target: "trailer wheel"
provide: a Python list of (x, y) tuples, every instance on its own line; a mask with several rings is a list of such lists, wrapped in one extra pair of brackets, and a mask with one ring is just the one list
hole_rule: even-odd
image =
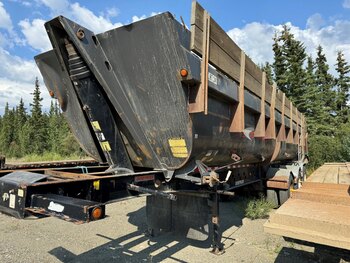
[(277, 208), (279, 206), (278, 197), (277, 191), (274, 189), (267, 189), (266, 196), (266, 200), (272, 204), (273, 204), (274, 208)]
[(280, 189), (279, 192), (279, 205), (281, 205), (287, 201), (290, 197), (291, 187), (292, 189), (294, 184), (293, 181), (293, 177), (291, 176), (290, 175), (289, 180), (288, 188), (289, 189), (285, 190)]

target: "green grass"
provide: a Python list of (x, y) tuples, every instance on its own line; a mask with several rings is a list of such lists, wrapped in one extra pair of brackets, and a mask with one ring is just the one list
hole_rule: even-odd
[(245, 216), (249, 218), (254, 220), (255, 219), (268, 218), (269, 214), (269, 213), (274, 207), (274, 205), (270, 202), (266, 200), (263, 196), (258, 197), (260, 198), (256, 198), (249, 200), (247, 205), (245, 209)]
[(80, 155), (76, 154), (70, 155), (61, 155), (57, 153), (50, 152), (46, 152), (41, 155), (35, 154), (26, 155), (26, 156), (19, 158), (12, 158), (6, 159), (6, 163), (10, 163), (37, 162), (54, 161), (67, 160), (76, 160), (85, 159), (89, 158), (85, 155)]

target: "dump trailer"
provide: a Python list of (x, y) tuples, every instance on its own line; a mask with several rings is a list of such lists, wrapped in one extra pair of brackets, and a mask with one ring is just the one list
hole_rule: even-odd
[[(49, 21), (44, 25), (54, 49), (34, 57), (51, 96), (57, 99), (75, 137), (87, 154), (101, 163), (107, 164), (108, 169), (98, 174), (87, 175), (91, 183), (98, 180), (109, 185), (104, 191), (110, 191), (112, 181), (114, 189), (151, 194), (147, 201), (147, 211), (148, 221), (152, 228), (168, 228), (180, 221), (191, 218), (191, 213), (204, 214), (207, 203), (202, 201), (209, 197), (212, 217), (215, 252), (221, 250), (218, 229), (218, 195), (230, 195), (238, 188), (254, 184), (266, 189), (268, 198), (278, 205), (288, 199), (290, 187), (297, 187), (304, 177), (307, 158), (307, 134), (305, 118), (277, 86), (268, 84), (266, 76), (197, 2), (193, 0), (190, 30), (167, 12), (96, 35), (88, 29), (62, 16)], [(60, 185), (61, 192), (72, 197), (99, 201), (86, 194), (74, 195), (74, 191), (66, 191)], [(92, 183), (92, 190), (101, 189)], [(41, 187), (45, 194), (53, 194)], [(50, 189), (57, 192), (51, 183)]]

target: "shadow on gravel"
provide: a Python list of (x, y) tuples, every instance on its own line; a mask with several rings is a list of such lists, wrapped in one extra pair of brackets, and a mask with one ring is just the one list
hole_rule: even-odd
[[(95, 247), (90, 250), (78, 255), (75, 254), (63, 247), (58, 247), (48, 252), (62, 262), (66, 263), (71, 262), (82, 262), (86, 263), (91, 262), (160, 262), (166, 259), (171, 259), (177, 262), (187, 262), (180, 259), (176, 258), (175, 254), (186, 247), (191, 246), (207, 249), (204, 253), (209, 253), (209, 249), (211, 245), (211, 241), (209, 236), (204, 240), (194, 240), (187, 237), (189, 233), (162, 232), (158, 236), (154, 237), (146, 235), (147, 231), (146, 216), (146, 208), (144, 207), (136, 211), (128, 214), (129, 217), (128, 222), (138, 227), (137, 231), (125, 235), (116, 239), (111, 238), (107, 236), (99, 235), (109, 241), (101, 246)], [(220, 205), (221, 226), (223, 231), (233, 226), (241, 227), (244, 214), (240, 202), (221, 202)], [(230, 236), (223, 235), (222, 240), (226, 249), (233, 245), (234, 241)], [(85, 242), (81, 239), (77, 238), (77, 242)], [(205, 254), (203, 254), (203, 258), (206, 258)]]
[(290, 247), (283, 247), (276, 258), (275, 263), (289, 263), (300, 262), (300, 259), (303, 259), (303, 262), (312, 262), (331, 263), (350, 262), (350, 251), (332, 247), (320, 245), (304, 241), (297, 240), (289, 238), (285, 238), (286, 241), (293, 243), (295, 243), (313, 248), (314, 252), (310, 252)]

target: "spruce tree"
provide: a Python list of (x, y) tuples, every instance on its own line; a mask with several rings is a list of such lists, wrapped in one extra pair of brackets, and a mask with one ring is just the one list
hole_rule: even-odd
[(343, 52), (339, 51), (337, 55), (337, 57), (336, 70), (338, 74), (338, 78), (336, 78), (337, 96), (336, 104), (337, 118), (340, 123), (345, 123), (349, 121), (349, 105), (348, 107), (347, 103), (349, 100), (350, 78), (349, 76), (350, 68), (344, 57), (344, 56)]
[(34, 93), (32, 93), (33, 97), (33, 102), (30, 104), (31, 108), (31, 116), (29, 120), (29, 137), (31, 140), (30, 150), (31, 153), (42, 154), (47, 148), (47, 126), (45, 121), (45, 117), (42, 112), (42, 108), (41, 101), (43, 100), (41, 96), (40, 88), (38, 79), (36, 77)]
[(274, 61), (272, 65), (272, 66), (274, 73), (274, 80), (281, 91), (285, 92), (286, 90), (286, 82), (285, 73), (287, 69), (285, 54), (284, 54), (280, 41), (280, 37), (276, 32), (275, 35), (273, 39), (274, 43), (273, 42)]
[(48, 133), (48, 148), (49, 148), (51, 152), (58, 153), (60, 149), (61, 143), (60, 136), (62, 136), (62, 134), (60, 134), (61, 125), (59, 119), (59, 112), (58, 112), (54, 103), (51, 99), (50, 109), (48, 117), (49, 119), (48, 124), (49, 122)]
[(302, 42), (295, 39), (294, 35), (290, 32), (290, 28), (288, 26), (284, 25), (280, 35), (275, 35), (273, 47), (275, 61), (273, 65), (276, 83), (279, 89), (283, 91), (286, 95), (298, 108), (303, 113), (306, 109), (306, 104), (304, 94), (306, 89), (305, 84), (305, 71), (303, 67), (306, 57), (305, 48)]
[(333, 88), (334, 81), (332, 75), (329, 74), (329, 67), (322, 47), (318, 45), (317, 52), (315, 74), (315, 80), (318, 91), (320, 103), (323, 108), (322, 114), (318, 117), (320, 123), (324, 125), (322, 133), (325, 135), (333, 135), (335, 128), (336, 102), (335, 104), (336, 99), (335, 98), (336, 94), (332, 88)]
[(7, 103), (6, 102), (4, 114), (2, 120), (2, 127), (0, 135), (0, 152), (5, 155), (9, 155), (9, 149), (14, 137), (14, 114), (13, 110), (9, 109), (9, 104)]
[(10, 151), (10, 156), (18, 157), (22, 157), (23, 155), (24, 150), (23, 148), (27, 146), (22, 143), (23, 131), (24, 133), (23, 128), (27, 120), (28, 115), (27, 117), (26, 109), (25, 109), (23, 100), (21, 97), (19, 104), (14, 112), (14, 124), (13, 139), (11, 143), (9, 151)]
[(268, 62), (267, 62), (262, 66), (262, 70), (266, 73), (266, 77), (267, 81), (271, 86), (273, 83), (272, 65)]

